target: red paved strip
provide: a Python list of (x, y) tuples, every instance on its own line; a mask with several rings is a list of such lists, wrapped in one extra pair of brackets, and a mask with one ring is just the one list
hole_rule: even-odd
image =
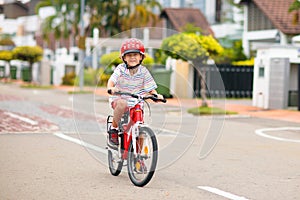
[(40, 106), (40, 109), (50, 114), (58, 116), (63, 118), (67, 118), (71, 119), (75, 117), (75, 119), (84, 120), (89, 120), (93, 121), (96, 120), (95, 114), (94, 113), (88, 114), (81, 113), (77, 112), (73, 112), (73, 110), (65, 108), (57, 107), (59, 106), (47, 105), (42, 105), (44, 106)]
[[(54, 131), (58, 130), (58, 127), (54, 124), (48, 121), (38, 117), (34, 116), (30, 116), (23, 114), (16, 113), (0, 110), (0, 133), (15, 133), (26, 132), (30, 133), (43, 132), (48, 132), (50, 133)], [(22, 120), (23, 118), (31, 120), (37, 122), (36, 124), (29, 123), (25, 120)], [(20, 116), (19, 117), (11, 117), (13, 116), (8, 113), (11, 113), (16, 116)]]
[(0, 101), (12, 101), (10, 100), (22, 101), (26, 99), (21, 97), (10, 95), (8, 95), (4, 94), (6, 95), (0, 94)]

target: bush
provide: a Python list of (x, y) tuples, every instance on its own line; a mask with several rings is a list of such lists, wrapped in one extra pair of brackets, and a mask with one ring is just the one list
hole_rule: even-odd
[(114, 51), (116, 52), (112, 52), (108, 54), (104, 54), (101, 58), (100, 60), (100, 64), (107, 67), (117, 66), (118, 64), (122, 63), (122, 60), (119, 58), (120, 54), (118, 51)]
[(37, 46), (21, 46), (14, 48), (13, 51), (14, 58), (19, 60), (28, 61), (32, 66), (32, 64), (41, 60), (42, 60), (43, 53), (43, 49), (41, 47)]
[(0, 40), (0, 45), (3, 46), (15, 46), (15, 43), (9, 38), (4, 38)]
[[(107, 84), (108, 79), (110, 78), (111, 74), (106, 74), (103, 68), (97, 69), (99, 70), (95, 70), (92, 68), (88, 68), (84, 70), (84, 85), (87, 86), (97, 86), (95, 85), (102, 86), (106, 86)], [(69, 74), (67, 74), (63, 79), (63, 85), (73, 85), (74, 83), (77, 84), (79, 83), (79, 77), (77, 76), (73, 73)]]
[(90, 86), (94, 86), (97, 85), (97, 74), (98, 72), (96, 71), (99, 71), (92, 68), (88, 68), (84, 70), (84, 85)]
[(109, 78), (110, 78), (111, 74), (108, 74), (104, 72), (106, 71), (102, 68), (100, 68), (98, 72), (99, 76), (99, 80), (98, 85), (101, 86), (106, 86)]
[(13, 59), (13, 53), (10, 51), (0, 51), (0, 60), (9, 61)]
[[(122, 63), (123, 62), (121, 58), (120, 60), (120, 53), (117, 51), (115, 51), (108, 54), (104, 54), (101, 58), (100, 60), (100, 64), (106, 68), (107, 68), (105, 73), (109, 74), (113, 72), (112, 68)], [(154, 63), (154, 60), (150, 55), (146, 54), (146, 58), (143, 60), (143, 64), (146, 66), (149, 66)]]
[(247, 58), (243, 52), (242, 41), (240, 40), (236, 40), (238, 41), (230, 41), (227, 48), (224, 48), (224, 50), (222, 54), (218, 56), (214, 56), (213, 58), (215, 62), (215, 63), (219, 64), (232, 63), (236, 61), (242, 61), (247, 59)]
[(254, 66), (254, 58), (252, 58), (248, 60), (238, 61), (232, 62), (233, 65), (240, 66)]
[(62, 85), (74, 85), (75, 80), (76, 76), (75, 72), (73, 72), (66, 74), (62, 79)]

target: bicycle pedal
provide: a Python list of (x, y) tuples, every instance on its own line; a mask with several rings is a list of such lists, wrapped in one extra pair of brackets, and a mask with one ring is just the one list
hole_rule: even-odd
[(116, 145), (111, 145), (107, 144), (106, 149), (111, 150), (118, 150), (118, 146)]

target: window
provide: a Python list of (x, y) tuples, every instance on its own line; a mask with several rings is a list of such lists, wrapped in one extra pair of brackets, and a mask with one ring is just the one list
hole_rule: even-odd
[(265, 71), (265, 67), (262, 61), (263, 60), (260, 60), (258, 73), (258, 77), (263, 78), (264, 78)]
[(259, 77), (263, 78), (264, 76), (264, 66), (259, 66)]
[(215, 21), (218, 23), (220, 23), (222, 19), (221, 20), (222, 15), (221, 17), (222, 13), (222, 4), (221, 0), (217, 0), (216, 3), (216, 12)]

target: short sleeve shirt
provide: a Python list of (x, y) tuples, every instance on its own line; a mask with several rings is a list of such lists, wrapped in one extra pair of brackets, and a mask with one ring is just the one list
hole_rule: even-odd
[[(157, 88), (157, 85), (154, 80), (147, 68), (141, 65), (138, 68), (137, 72), (133, 75), (132, 76), (124, 63), (119, 65), (115, 68), (115, 69), (113, 74), (111, 75), (110, 80), (114, 82), (115, 86), (119, 91), (132, 93), (135, 94), (144, 95), (149, 92)], [(136, 99), (135, 100), (129, 97), (126, 97), (127, 101), (129, 107), (133, 106)], [(110, 96), (109, 101), (111, 106), (114, 107), (113, 104), (114, 100), (115, 100), (121, 97), (118, 96)]]
[(125, 63), (118, 65), (115, 69), (113, 74), (111, 75), (110, 80), (114, 82), (116, 88), (123, 92), (127, 92), (136, 94), (143, 95), (157, 88), (157, 86), (153, 78), (147, 68), (141, 65), (138, 68), (137, 72), (133, 75), (130, 74), (129, 69), (127, 69)]

